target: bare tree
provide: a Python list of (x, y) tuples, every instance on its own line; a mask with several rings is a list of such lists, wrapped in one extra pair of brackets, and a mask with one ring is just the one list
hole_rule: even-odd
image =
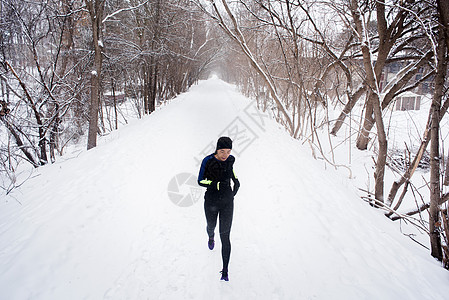
[(438, 27), (437, 51), (436, 55), (437, 63), (437, 69), (435, 79), (435, 91), (433, 96), (432, 107), (431, 136), (431, 145), (430, 154), (431, 158), (430, 191), (429, 225), (431, 248), (431, 255), (441, 261), (443, 256), (440, 233), (441, 222), (440, 213), (441, 196), (440, 191), (440, 154), (439, 150), (440, 144), (439, 137), (440, 131), (439, 124), (443, 93), (446, 79), (448, 58), (447, 55), (447, 39), (449, 36), (449, 5), (443, 1), (439, 0), (437, 2), (438, 18), (440, 21)]
[[(351, 11), (354, 21), (358, 39), (359, 39), (363, 56), (364, 69), (366, 73), (366, 81), (369, 91), (367, 106), (374, 111), (374, 118), (377, 126), (378, 142), (379, 146), (376, 164), (375, 179), (375, 197), (377, 201), (384, 202), (383, 188), (384, 186), (384, 177), (387, 153), (387, 140), (384, 127), (380, 99), (380, 92), (378, 86), (375, 67), (372, 63), (373, 59), (371, 49), (367, 28), (367, 24), (362, 21), (361, 11), (357, 0), (351, 0)], [(384, 8), (384, 4), (376, 3), (378, 18), (381, 22), (385, 21), (381, 18), (385, 15)], [(380, 36), (386, 32), (381, 33), (379, 32)]]
[[(2, 47), (2, 60), (4, 71), (0, 76), (8, 91), (15, 91), (14, 96), (5, 103), (12, 108), (10, 116), (4, 116), (3, 121), (22, 152), (26, 151), (25, 157), (35, 166), (45, 164), (50, 160), (54, 162), (54, 155), (58, 130), (61, 120), (68, 111), (70, 100), (65, 98), (64, 93), (60, 87), (66, 83), (65, 70), (68, 61), (65, 52), (70, 48), (64, 48), (63, 38), (68, 30), (66, 24), (69, 7), (53, 3), (38, 3), (25, 7), (22, 2), (12, 1), (3, 2), (3, 13), (8, 15), (9, 21), (5, 24), (15, 24), (21, 26), (5, 28), (9, 36), (21, 36), (19, 44), (16, 39), (8, 41), (3, 40)], [(23, 118), (24, 111), (30, 111), (30, 119)], [(34, 130), (37, 134), (37, 143), (34, 144)], [(35, 124), (24, 124), (34, 119)], [(17, 84), (19, 88), (13, 88)], [(24, 100), (16, 102), (20, 99)]]
[[(0, 124), (8, 132), (0, 140), (0, 170), (12, 175), (18, 164), (25, 161), (36, 167), (56, 160), (57, 154), (62, 155), (64, 148), (71, 142), (78, 142), (85, 132), (86, 124), (90, 121), (88, 141), (89, 148), (95, 145), (97, 136), (107, 116), (108, 107), (102, 107), (101, 94), (105, 89), (126, 91), (127, 100), (138, 101), (143, 93), (142, 78), (150, 78), (140, 72), (144, 58), (152, 57), (157, 70), (153, 69), (153, 108), (164, 100), (171, 98), (184, 91), (198, 79), (211, 63), (219, 48), (212, 36), (208, 37), (197, 9), (187, 1), (159, 1), (158, 40), (154, 38), (152, 25), (145, 28), (150, 33), (142, 38), (142, 47), (136, 47), (139, 36), (133, 34), (143, 27), (136, 26), (133, 17), (139, 10), (145, 15), (145, 7), (149, 8), (148, 25), (155, 21), (155, 1), (133, 1), (124, 6), (123, 2), (112, 0), (105, 1), (74, 0), (26, 2), (15, 0), (0, 1), (0, 12), (2, 20), (0, 27), (0, 54), (1, 59), (0, 80), (1, 85), (0, 104)], [(121, 114), (120, 107), (116, 101), (114, 108), (115, 126), (111, 126), (111, 130), (118, 127), (117, 116)], [(154, 40), (154, 49), (144, 48)], [(99, 117), (105, 111), (105, 117)]]
[(94, 51), (94, 68), (91, 73), (91, 98), (89, 110), (89, 129), (87, 147), (89, 149), (96, 147), (98, 128), (98, 117), (100, 101), (100, 87), (102, 75), (102, 60), (103, 62), (102, 53), (103, 44), (102, 37), (102, 24), (105, 5), (105, 0), (84, 0), (86, 6), (90, 16), (92, 32), (92, 39)]

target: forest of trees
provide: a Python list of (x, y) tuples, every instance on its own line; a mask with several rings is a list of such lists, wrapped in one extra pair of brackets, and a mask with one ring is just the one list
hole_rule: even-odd
[[(393, 220), (410, 217), (423, 211), (428, 211), (429, 217), (425, 224), (431, 246), (431, 254), (449, 268), (448, 235), (448, 193), (444, 193), (443, 185), (449, 185), (449, 160), (445, 160), (439, 125), (449, 106), (447, 69), (449, 45), (449, 3), (445, 0), (393, 0), (384, 2), (372, 0), (139, 0), (49, 0), (45, 1), (1, 0), (0, 9), (1, 92), (0, 107), (1, 133), (8, 135), (0, 141), (0, 168), (11, 181), (2, 188), (14, 189), (14, 171), (20, 163), (27, 162), (36, 167), (55, 161), (56, 155), (62, 155), (65, 146), (86, 136), (87, 149), (95, 147), (97, 136), (118, 128), (119, 100), (117, 95), (123, 95), (127, 101), (133, 104), (139, 117), (154, 111), (157, 105), (174, 97), (215, 70), (223, 79), (236, 84), (247, 96), (256, 99), (260, 109), (269, 110), (292, 137), (307, 140), (315, 151), (322, 152), (318, 132), (328, 130), (329, 137), (338, 135), (340, 130), (349, 120), (355, 106), (364, 107), (358, 126), (356, 146), (361, 151), (367, 150), (369, 143), (375, 142), (375, 185), (368, 195), (373, 205), (386, 210), (386, 215)], [(419, 148), (413, 151), (407, 168), (391, 186), (384, 180), (385, 170), (390, 164), (388, 137), (385, 126), (384, 113), (400, 95), (415, 89), (422, 83), (431, 83), (432, 103)], [(397, 211), (410, 187), (410, 181), (426, 152), (430, 158), (430, 199), (415, 210), (403, 215)], [(385, 85), (382, 80), (388, 66), (395, 63), (399, 66), (396, 76)], [(339, 109), (339, 117), (334, 120), (328, 119), (326, 111)], [(328, 163), (340, 167), (332, 159), (321, 153)]]
[[(1, 0), (0, 4), (1, 24), (0, 48), (1, 54), (1, 120), (10, 137), (0, 150), (2, 169), (13, 170), (19, 161), (25, 160), (37, 167), (54, 161), (57, 154), (61, 154), (66, 144), (87, 134), (87, 149), (95, 147), (98, 136), (118, 127), (117, 121), (118, 107), (116, 94), (124, 95), (133, 102), (139, 116), (152, 113), (158, 103), (171, 98), (184, 91), (195, 82), (219, 52), (219, 48), (202, 23), (200, 12), (188, 1), (118, 1), (108, 0), (18, 1)], [(113, 106), (111, 115), (103, 116), (105, 105)], [(109, 102), (104, 100), (107, 93)]]

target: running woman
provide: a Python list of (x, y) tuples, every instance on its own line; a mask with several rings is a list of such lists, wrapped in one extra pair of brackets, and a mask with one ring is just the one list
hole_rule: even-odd
[[(207, 224), (207, 233), (209, 237), (208, 246), (211, 251), (214, 247), (215, 243), (214, 236), (218, 217), (219, 219), (219, 228), (220, 238), (222, 245), (222, 258), (223, 264), (221, 280), (229, 281), (228, 270), (231, 249), (230, 234), (233, 216), (234, 202), (234, 198), (240, 186), (239, 181), (236, 176), (233, 169), (233, 165), (235, 161), (235, 157), (231, 155), (232, 145), (232, 140), (228, 137), (220, 137), (217, 142), (216, 151), (203, 159), (198, 178), (198, 184), (206, 188), (204, 207)], [(231, 179), (233, 183), (233, 187), (231, 187)]]

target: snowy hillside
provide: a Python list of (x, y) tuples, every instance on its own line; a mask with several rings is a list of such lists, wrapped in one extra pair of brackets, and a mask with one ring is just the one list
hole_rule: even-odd
[[(234, 87), (215, 78), (202, 82), (143, 120), (135, 121), (101, 140), (98, 147), (75, 157), (39, 169), (13, 194), (0, 202), (0, 299), (329, 299), (446, 299), (449, 294), (449, 273), (430, 257), (429, 253), (405, 236), (380, 213), (361, 201), (351, 182), (336, 171), (323, 169), (323, 164), (311, 158), (309, 149), (292, 139), (265, 115), (256, 112), (251, 102), (235, 91)], [(203, 189), (175, 180), (192, 179), (197, 175), (201, 158), (209, 153), (219, 135), (234, 136), (235, 170), (241, 182), (241, 188), (235, 200), (234, 222), (231, 233), (232, 250), (229, 271), (230, 282), (220, 282), (221, 257), (219, 240), (213, 252), (208, 249), (202, 200)]]

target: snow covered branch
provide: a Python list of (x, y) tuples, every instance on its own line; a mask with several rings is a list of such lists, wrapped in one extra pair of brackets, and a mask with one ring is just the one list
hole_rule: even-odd
[(104, 23), (110, 19), (111, 18), (117, 15), (122, 12), (127, 11), (129, 11), (140, 8), (141, 7), (150, 1), (148, 0), (146, 1), (141, 3), (135, 6), (131, 7), (123, 8), (116, 11), (108, 15), (103, 19), (102, 23)]

